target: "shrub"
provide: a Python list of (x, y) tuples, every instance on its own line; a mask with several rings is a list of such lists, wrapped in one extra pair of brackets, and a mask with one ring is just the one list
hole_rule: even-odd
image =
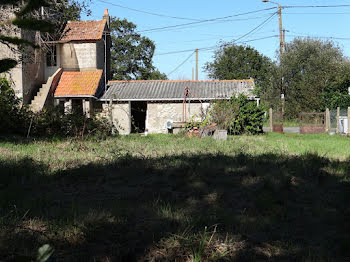
[(211, 121), (217, 123), (220, 128), (228, 130), (229, 134), (237, 135), (246, 133), (247, 134), (255, 134), (262, 133), (262, 129), (264, 117), (264, 112), (263, 108), (257, 106), (255, 101), (250, 101), (245, 95), (241, 95), (237, 97), (232, 97), (229, 101), (221, 100), (214, 103), (210, 111)]
[(0, 120), (1, 118), (0, 125), (0, 134), (15, 134), (24, 135), (26, 132), (26, 126), (28, 125), (28, 121), (30, 113), (27, 107), (23, 106), (21, 99), (17, 98), (14, 91), (11, 87), (11, 83), (4, 78), (0, 78)]
[(74, 110), (69, 113), (65, 113), (62, 107), (49, 108), (37, 113), (30, 111), (28, 107), (23, 104), (21, 99), (17, 98), (14, 91), (11, 87), (10, 82), (3, 78), (0, 78), (0, 134), (10, 135), (9, 134), (24, 136), (30, 133), (30, 136), (43, 137), (78, 137), (82, 138), (85, 136), (92, 135), (100, 137), (104, 137), (110, 134), (112, 129), (111, 126), (107, 120), (103, 118), (98, 118), (94, 116), (89, 118), (82, 114), (82, 110)]
[(104, 118), (98, 118), (94, 116), (88, 118), (84, 115), (83, 115), (81, 110), (74, 110), (68, 113), (64, 113), (62, 106), (60, 106), (53, 108), (49, 108), (42, 111), (33, 115), (32, 127), (30, 132), (34, 136), (47, 137), (68, 137), (83, 138), (87, 136), (92, 135), (101, 137), (105, 137), (111, 134), (112, 128), (108, 121)]

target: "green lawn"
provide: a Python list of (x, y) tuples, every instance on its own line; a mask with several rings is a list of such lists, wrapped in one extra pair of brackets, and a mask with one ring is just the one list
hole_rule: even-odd
[(267, 134), (260, 136), (244, 136), (230, 137), (228, 141), (221, 141), (162, 135), (144, 137), (129, 136), (87, 141), (27, 141), (19, 139), (0, 139), (0, 261), (31, 261), (35, 255), (37, 248), (48, 242), (55, 248), (54, 261), (322, 261), (342, 261), (350, 259), (350, 138), (324, 135)]

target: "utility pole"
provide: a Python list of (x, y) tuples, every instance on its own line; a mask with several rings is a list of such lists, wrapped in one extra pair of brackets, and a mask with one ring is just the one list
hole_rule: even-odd
[(284, 51), (283, 31), (282, 24), (282, 9), (281, 5), (278, 4), (278, 8), (279, 20), (279, 27), (280, 43), (280, 56), (282, 56)]
[(282, 32), (283, 30), (283, 48), (282, 49), (284, 54), (285, 48), (285, 34), (286, 30), (283, 28)]
[[(264, 2), (269, 2), (278, 6), (279, 23), (279, 27), (280, 47), (280, 62), (285, 49), (285, 29), (283, 29), (282, 22), (282, 9), (283, 7), (278, 3), (272, 1), (266, 0), (261, 0)], [(281, 106), (282, 122), (282, 126), (284, 122), (285, 102), (285, 93), (284, 82), (284, 78), (282, 75), (281, 82)]]
[(196, 54), (196, 81), (198, 81), (198, 49), (195, 50)]

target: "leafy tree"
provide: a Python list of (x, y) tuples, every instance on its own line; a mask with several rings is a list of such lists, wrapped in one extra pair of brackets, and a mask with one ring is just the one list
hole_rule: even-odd
[[(206, 63), (205, 68), (210, 78), (222, 80), (243, 79), (254, 78), (257, 86), (261, 89), (266, 89), (269, 85), (271, 74), (275, 66), (269, 58), (264, 56), (252, 47), (232, 44), (223, 44), (214, 54), (214, 61)], [(260, 92), (258, 89), (258, 96)]]
[[(28, 38), (27, 39), (16, 36), (13, 34), (19, 32), (19, 30), (34, 31), (42, 32), (41, 37), (46, 40), (56, 40), (62, 31), (66, 22), (69, 20), (79, 19), (80, 13), (83, 9), (88, 10), (85, 1), (81, 3), (75, 0), (24, 0), (2, 0), (0, 4), (0, 13), (2, 17), (0, 25), (0, 43), (8, 46), (12, 52), (18, 56), (18, 59), (10, 58), (4, 58), (0, 60), (0, 73), (6, 72), (17, 65), (19, 61), (24, 61), (23, 56), (29, 52), (27, 47), (38, 48), (37, 44), (32, 39)], [(41, 8), (43, 8), (49, 12), (41, 12)], [(14, 12), (14, 17), (11, 16), (10, 12)]]
[(144, 80), (167, 79), (166, 75), (159, 72), (153, 65), (152, 60), (155, 49), (155, 45), (153, 41), (135, 32), (136, 28), (136, 25), (124, 19), (123, 20), (112, 17), (111, 20), (111, 33), (112, 37), (111, 60), (112, 60), (111, 67), (112, 77), (116, 80), (128, 80), (135, 79)]
[[(51, 23), (33, 17), (33, 11), (38, 10), (42, 6), (48, 6), (48, 3), (45, 1), (39, 1), (31, 0), (25, 1), (23, 5), (21, 0), (3, 0), (0, 5), (2, 13), (0, 37), (0, 43), (7, 45), (8, 47), (17, 46), (21, 48), (26, 45), (34, 46), (34, 44), (27, 40), (11, 35), (13, 28), (16, 27), (21, 29), (32, 30), (37, 30), (47, 32), (52, 31), (53, 27), (52, 27)], [(0, 68), (0, 73), (5, 72), (17, 65), (17, 60), (10, 58), (5, 58), (0, 60), (1, 67)], [(11, 4), (15, 9), (15, 17), (6, 16), (4, 15), (7, 10), (4, 8), (10, 8)], [(3, 35), (7, 30), (8, 35)]]
[[(339, 47), (332, 42), (307, 38), (303, 39), (296, 39), (286, 45), (286, 51), (281, 59), (280, 70), (280, 75), (275, 81), (277, 83), (282, 75), (284, 80), (286, 103), (286, 117), (297, 117), (299, 112), (306, 111), (318, 111), (323, 110), (327, 107), (337, 107), (335, 105), (346, 98), (347, 88), (350, 83), (350, 63), (345, 59), (343, 54)], [(275, 83), (275, 88), (279, 85)]]

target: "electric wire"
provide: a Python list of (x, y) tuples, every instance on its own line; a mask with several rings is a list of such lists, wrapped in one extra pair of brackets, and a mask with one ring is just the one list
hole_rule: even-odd
[(350, 38), (343, 37), (339, 37), (325, 36), (313, 36), (305, 34), (306, 35), (302, 34), (289, 34), (285, 36), (290, 37), (298, 37), (315, 38), (319, 38), (335, 40), (350, 40)]
[[(235, 43), (236, 42), (251, 34), (263, 26), (273, 18), (277, 13), (273, 13), (272, 15), (257, 26), (245, 34), (230, 42), (229, 44)], [(185, 50), (173, 51), (159, 54), (155, 54), (155, 56), (166, 55), (172, 54), (183, 53), (193, 51), (193, 49), (189, 49)], [(218, 44), (214, 46), (206, 47), (202, 48), (198, 48), (198, 50), (208, 50), (218, 48)]]
[(346, 7), (350, 7), (350, 5), (348, 4), (344, 4), (340, 5), (313, 5), (305, 6), (307, 5), (303, 6), (282, 6), (282, 8), (335, 8)]
[(146, 14), (155, 16), (169, 18), (181, 20), (196, 21), (200, 21), (200, 19), (187, 18), (183, 17), (174, 16), (161, 14), (148, 11), (137, 9), (121, 5), (113, 3), (103, 0), (96, 0), (96, 1), (111, 5), (117, 7), (124, 9), (126, 9), (132, 11)]
[[(191, 29), (197, 27), (212, 25), (224, 23), (240, 21), (254, 20), (266, 17), (269, 15), (273, 14), (271, 13), (267, 13), (266, 15), (257, 17), (252, 17), (239, 19), (221, 20), (206, 23), (202, 23), (192, 24), (187, 26), (172, 28), (167, 28), (153, 31), (147, 32), (148, 34), (153, 33), (158, 33), (167, 32), (171, 30), (173, 32), (184, 32), (184, 30), (189, 29)], [(140, 33), (145, 32), (142, 30), (140, 31), (137, 32)]]
[(195, 52), (192, 50), (193, 52), (180, 64), (173, 70), (169, 73), (166, 75), (169, 76), (175, 72), (183, 65), (190, 59)]
[(210, 19), (203, 20), (194, 22), (187, 23), (174, 25), (161, 27), (154, 28), (138, 31), (140, 33), (144, 32), (148, 32), (162, 30), (166, 29), (182, 27), (190, 25), (194, 25), (197, 24), (210, 22), (227, 19), (230, 18), (240, 16), (251, 14), (269, 10), (276, 9), (276, 7), (270, 7), (272, 8), (261, 9), (253, 11), (242, 13), (232, 15)]
[(287, 15), (343, 15), (350, 14), (350, 12), (332, 12), (334, 13), (326, 12), (321, 12), (323, 13), (319, 12), (313, 13), (309, 12), (305, 13), (307, 12), (285, 12), (282, 14)]

